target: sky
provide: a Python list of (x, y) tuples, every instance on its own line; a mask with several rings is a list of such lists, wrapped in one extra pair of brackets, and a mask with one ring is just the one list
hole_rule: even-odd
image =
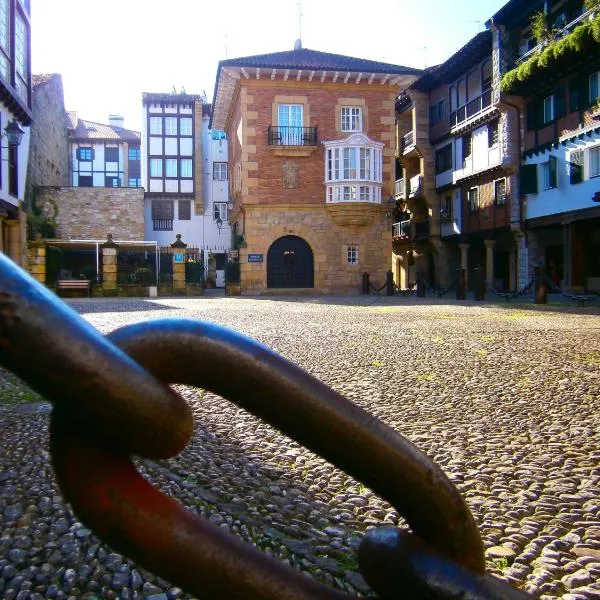
[(324, 0), (302, 0), (300, 25), (298, 0), (32, 0), (32, 70), (33, 74), (58, 73), (62, 74), (66, 110), (74, 110), (84, 119), (107, 124), (109, 113), (125, 116), (125, 127), (140, 131), (142, 117), (141, 92), (169, 92), (173, 90), (205, 95), (212, 101), (218, 60), (293, 49), (294, 43), (301, 33), (303, 47), (311, 49), (421, 68), (443, 62), (485, 27), (484, 23), (508, 0)]

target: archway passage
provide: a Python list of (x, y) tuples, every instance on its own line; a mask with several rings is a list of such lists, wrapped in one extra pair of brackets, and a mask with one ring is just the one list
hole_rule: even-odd
[(267, 259), (267, 288), (314, 288), (314, 271), (313, 254), (311, 248), (302, 238), (295, 236), (285, 236), (276, 240), (268, 250)]

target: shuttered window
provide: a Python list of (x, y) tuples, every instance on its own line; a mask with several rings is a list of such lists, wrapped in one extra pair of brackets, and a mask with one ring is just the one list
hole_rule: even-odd
[(537, 165), (533, 164), (531, 165), (523, 165), (520, 170), (521, 194), (538, 194)]

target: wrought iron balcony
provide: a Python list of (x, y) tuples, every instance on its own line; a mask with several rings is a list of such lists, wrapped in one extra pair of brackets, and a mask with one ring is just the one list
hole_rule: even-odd
[(451, 113), (450, 118), (450, 123), (452, 129), (481, 113), (492, 105), (492, 90), (488, 89), (482, 94)]
[(269, 126), (268, 131), (268, 145), (273, 146), (317, 146), (317, 127), (280, 126)]
[(153, 231), (173, 231), (173, 219), (153, 219)]
[(401, 177), (401, 179), (397, 179), (395, 182), (395, 199), (397, 200), (404, 199), (404, 181)]

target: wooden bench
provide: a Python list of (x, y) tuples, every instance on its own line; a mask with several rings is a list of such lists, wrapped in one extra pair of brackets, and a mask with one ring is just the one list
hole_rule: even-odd
[(74, 279), (72, 280), (56, 280), (56, 290), (57, 294), (60, 290), (84, 290), (87, 292), (87, 296), (90, 297), (91, 284), (91, 280), (82, 279), (78, 280)]

